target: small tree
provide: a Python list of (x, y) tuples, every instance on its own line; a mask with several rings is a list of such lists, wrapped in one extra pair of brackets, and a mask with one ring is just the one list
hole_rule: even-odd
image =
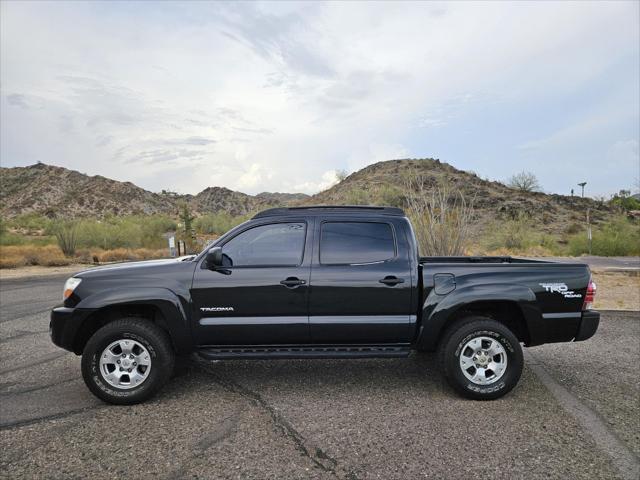
[(193, 252), (195, 247), (194, 237), (193, 222), (195, 218), (191, 213), (189, 206), (186, 202), (181, 202), (179, 206), (180, 207), (179, 216), (182, 222), (184, 230), (184, 234), (183, 238), (185, 242), (185, 245), (189, 252)]
[(510, 177), (507, 182), (507, 186), (522, 191), (528, 192), (539, 191), (541, 187), (537, 178), (534, 173), (523, 171)]
[(406, 202), (409, 216), (413, 224), (421, 255), (438, 256), (453, 256), (462, 255), (468, 244), (473, 218), (473, 209), (472, 202), (467, 201), (463, 193), (447, 184), (442, 184), (430, 189), (425, 175), (413, 174), (405, 178)]
[(345, 180), (349, 175), (348, 171), (346, 170), (336, 170), (336, 177), (339, 183)]
[(66, 257), (74, 257), (78, 241), (78, 224), (74, 221), (60, 221), (54, 225), (54, 233), (59, 247)]

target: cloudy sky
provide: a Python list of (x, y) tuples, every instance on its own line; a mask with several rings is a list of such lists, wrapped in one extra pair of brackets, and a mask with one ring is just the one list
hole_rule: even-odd
[(135, 183), (150, 190), (168, 189), (192, 194), (214, 184), (250, 193), (265, 191), (319, 191), (334, 182), (336, 170), (352, 171), (385, 159), (433, 157), (490, 179), (503, 179), (523, 169), (536, 173), (545, 191), (566, 193), (580, 181), (588, 181), (588, 194), (609, 194), (623, 188), (632, 188), (639, 175), (640, 99), (640, 2), (436, 3), (237, 3), (1, 2), (0, 157), (2, 166), (28, 165), (40, 161)]

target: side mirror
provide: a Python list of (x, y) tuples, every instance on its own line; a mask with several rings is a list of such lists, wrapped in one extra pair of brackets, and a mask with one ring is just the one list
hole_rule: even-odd
[(223, 256), (222, 251), (222, 247), (212, 247), (208, 252), (206, 258), (207, 266), (210, 268), (223, 266), (222, 265)]

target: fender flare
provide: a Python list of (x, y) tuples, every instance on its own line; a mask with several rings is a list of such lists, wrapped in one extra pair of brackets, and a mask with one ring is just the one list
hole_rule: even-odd
[(167, 330), (172, 342), (178, 353), (187, 353), (193, 349), (189, 319), (187, 306), (189, 302), (168, 288), (158, 287), (134, 287), (123, 290), (122, 288), (102, 290), (81, 300), (75, 308), (79, 311), (90, 311), (94, 313), (106, 308), (130, 305), (141, 305), (152, 306), (158, 309), (162, 315), (160, 326)]
[(432, 350), (436, 348), (439, 337), (453, 315), (467, 305), (478, 302), (507, 302), (516, 304), (522, 313), (527, 329), (532, 336), (536, 330), (535, 325), (541, 321), (542, 315), (537, 305), (535, 293), (527, 286), (515, 284), (491, 283), (493, 284), (472, 285), (456, 289), (447, 295), (437, 295), (433, 289), (427, 297), (422, 308), (422, 320), (416, 343), (418, 350)]

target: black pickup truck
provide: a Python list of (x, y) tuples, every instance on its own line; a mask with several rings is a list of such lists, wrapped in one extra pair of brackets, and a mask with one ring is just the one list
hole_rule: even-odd
[(523, 367), (522, 347), (552, 342), (582, 341), (593, 336), (599, 324), (599, 313), (591, 309), (595, 291), (588, 266), (500, 257), (420, 257), (412, 226), (401, 209), (386, 207), (304, 207), (269, 209), (231, 230), (196, 257), (123, 264), (90, 269), (66, 280), (63, 305), (52, 310), (50, 328), (53, 343), (82, 356), (82, 374), (92, 393), (109, 403), (132, 404), (148, 399), (171, 377), (176, 357), (196, 352), (205, 359), (353, 358), (409, 356), (412, 351), (438, 351), (446, 379), (460, 394), (473, 399), (493, 399), (502, 396), (517, 384)]

